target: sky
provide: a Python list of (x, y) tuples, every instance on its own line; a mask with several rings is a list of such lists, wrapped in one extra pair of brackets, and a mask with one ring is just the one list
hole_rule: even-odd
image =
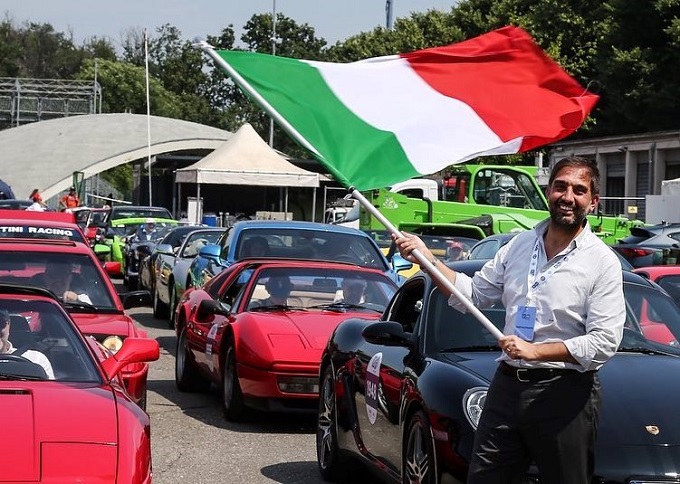
[[(50, 23), (57, 32), (72, 33), (77, 46), (92, 36), (104, 37), (119, 45), (128, 29), (146, 28), (153, 33), (157, 27), (167, 24), (177, 27), (188, 41), (208, 35), (218, 35), (228, 24), (233, 24), (238, 39), (242, 33), (242, 28), (253, 14), (271, 13), (275, 5), (276, 13), (281, 13), (301, 24), (305, 23), (314, 28), (317, 37), (322, 37), (331, 45), (352, 35), (386, 26), (386, 0), (148, 0), (111, 0), (107, 1), (77, 0), (0, 0), (0, 13), (18, 25), (28, 21), (38, 23)], [(456, 0), (392, 0), (393, 19), (409, 16), (411, 12), (424, 12), (431, 9), (449, 11)]]

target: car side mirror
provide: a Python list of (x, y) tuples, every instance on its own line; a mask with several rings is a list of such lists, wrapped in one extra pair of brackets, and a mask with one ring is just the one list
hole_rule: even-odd
[(398, 272), (411, 269), (413, 267), (413, 263), (403, 258), (399, 253), (395, 253), (392, 257), (391, 261), (392, 263), (393, 270), (398, 273)]
[(219, 245), (213, 244), (208, 244), (201, 248), (199, 252), (199, 256), (207, 259), (212, 260), (218, 264), (220, 260), (220, 255), (221, 249)]
[(130, 337), (125, 339), (120, 349), (114, 354), (110, 356), (101, 363), (106, 376), (109, 381), (113, 379), (121, 370), (124, 367), (132, 363), (138, 363), (158, 360), (160, 352), (159, 348), (159, 344), (156, 340), (149, 338), (138, 338)]
[(390, 321), (382, 321), (368, 325), (362, 332), (362, 336), (368, 343), (385, 346), (394, 346), (410, 348), (414, 348), (416, 343), (415, 335), (405, 332), (401, 323)]
[(119, 296), (123, 305), (124, 309), (128, 309), (138, 307), (147, 307), (152, 305), (152, 298), (150, 292), (147, 290), (140, 290), (119, 294)]
[(156, 248), (155, 250), (157, 253), (167, 255), (174, 256), (174, 253), (173, 248), (171, 244), (159, 244)]
[(231, 311), (231, 306), (222, 302), (211, 299), (205, 299), (200, 302), (196, 314), (196, 319), (200, 321), (206, 321), (215, 315), (219, 315), (228, 316)]

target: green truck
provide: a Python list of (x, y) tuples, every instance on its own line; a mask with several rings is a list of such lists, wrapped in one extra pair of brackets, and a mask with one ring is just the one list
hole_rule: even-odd
[[(451, 167), (443, 178), (439, 180), (428, 178), (411, 179), (388, 188), (368, 191), (362, 194), (396, 227), (418, 224), (460, 224), (479, 227), (486, 235), (531, 229), (540, 221), (548, 217), (548, 205), (544, 192), (537, 180), (538, 168), (534, 166), (515, 166), (462, 164)], [(642, 225), (641, 221), (632, 221), (623, 216), (606, 216), (598, 212), (588, 217), (591, 227), (606, 243), (611, 244), (630, 234), (630, 227)], [(385, 229), (379, 221), (364, 209), (360, 210), (359, 228), (366, 231), (380, 231)]]

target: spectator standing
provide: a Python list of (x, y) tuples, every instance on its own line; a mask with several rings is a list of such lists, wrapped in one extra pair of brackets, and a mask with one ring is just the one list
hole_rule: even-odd
[(80, 201), (74, 186), (71, 186), (68, 193), (66, 195), (62, 196), (59, 202), (59, 208), (62, 212), (80, 206)]
[[(591, 230), (586, 215), (594, 210), (599, 200), (599, 172), (596, 164), (579, 157), (568, 157), (557, 162), (551, 173), (547, 189), (550, 217), (531, 230), (518, 234), (471, 278), (439, 263), (419, 237), (407, 234), (395, 240), (402, 256), (413, 262), (418, 262), (411, 253), (415, 248), (442, 272), (458, 290), (479, 308), (502, 302), (506, 309), (504, 336), (497, 341), (503, 352), (488, 392), (475, 437), (467, 484), (519, 482), (532, 461), (536, 464), (542, 483), (590, 483), (593, 477), (595, 443), (601, 405), (601, 390), (598, 371), (615, 352), (621, 341), (626, 314), (621, 267), (612, 251)], [(449, 298), (449, 305), (464, 312), (465, 308), (455, 296)], [(452, 294), (443, 283), (435, 281), (446, 296)], [(451, 331), (457, 331), (453, 320)]]

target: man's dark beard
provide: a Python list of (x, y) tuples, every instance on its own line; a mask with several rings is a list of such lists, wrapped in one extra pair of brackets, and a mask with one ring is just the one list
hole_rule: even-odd
[(587, 215), (586, 209), (575, 205), (573, 207), (573, 219), (569, 220), (560, 214), (556, 203), (552, 203), (549, 208), (549, 211), (552, 222), (559, 226), (570, 229), (577, 229), (583, 225)]

